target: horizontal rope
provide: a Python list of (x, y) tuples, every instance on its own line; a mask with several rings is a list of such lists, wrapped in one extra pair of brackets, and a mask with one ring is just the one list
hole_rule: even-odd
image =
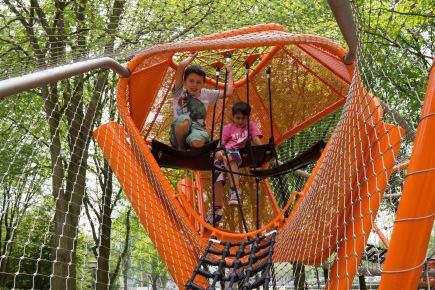
[(429, 172), (434, 171), (435, 171), (435, 166), (434, 168), (430, 168), (421, 170), (411, 171), (413, 172), (408, 172), (406, 175), (406, 177), (408, 177), (412, 175), (420, 174)]
[(423, 262), (422, 262), (419, 264), (410, 268), (408, 268), (400, 270), (383, 270), (382, 273), (385, 274), (389, 274), (402, 273), (412, 271), (417, 269), (422, 266), (426, 263), (426, 259), (424, 259)]
[(421, 220), (433, 217), (435, 216), (435, 213), (430, 214), (425, 216), (419, 217), (415, 217), (405, 218), (397, 219), (396, 218), (395, 223), (399, 222), (412, 221)]
[(430, 117), (435, 116), (435, 112), (431, 113), (430, 113), (420, 118), (419, 122), (423, 122), (422, 121), (429, 118)]

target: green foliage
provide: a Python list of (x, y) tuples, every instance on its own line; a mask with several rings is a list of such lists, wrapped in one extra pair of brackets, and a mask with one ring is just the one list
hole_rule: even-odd
[[(159, 289), (164, 288), (169, 278), (169, 276), (165, 265), (159, 256), (155, 248), (150, 239), (144, 230), (136, 215), (134, 215), (131, 221), (130, 236), (127, 247), (128, 249), (127, 254), (123, 263), (123, 267), (127, 269), (128, 278), (132, 286), (147, 286), (158, 285)], [(125, 213), (129, 210), (127, 210), (122, 213), (112, 223), (113, 233), (112, 256), (118, 256), (124, 249), (126, 241), (125, 238), (126, 232), (126, 218)], [(122, 275), (115, 282), (117, 286), (122, 285)], [(110, 268), (114, 269), (115, 265), (114, 260)]]
[(435, 52), (435, 28), (433, 21), (435, 14), (435, 5), (433, 1), (355, 1), (358, 22), (360, 27), (361, 54), (360, 59), (361, 68), (364, 73), (364, 82), (366, 87), (393, 107), (415, 127), (419, 116), (418, 112), (427, 87), (428, 75)]

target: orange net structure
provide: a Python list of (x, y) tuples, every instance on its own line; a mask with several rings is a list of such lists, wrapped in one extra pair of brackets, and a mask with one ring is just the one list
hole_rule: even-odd
[[(224, 242), (239, 243), (277, 229), (277, 233), (273, 256), (273, 267), (280, 280), (285, 280), (286, 265), (327, 265), (328, 272), (325, 282), (327, 289), (349, 289), (359, 272), (362, 259), (368, 259), (366, 249), (370, 234), (376, 230), (384, 243), (389, 243), (376, 225), (378, 211), (392, 173), (398, 170), (396, 161), (405, 133), (401, 127), (390, 123), (378, 98), (367, 91), (363, 86), (358, 66), (347, 66), (341, 61), (346, 51), (339, 45), (328, 39), (311, 35), (296, 35), (286, 32), (282, 25), (266, 24), (200, 37), (184, 41), (153, 46), (136, 55), (128, 64), (132, 76), (119, 79), (117, 104), (121, 123), (112, 122), (102, 125), (94, 131), (94, 136), (174, 281), (181, 289), (188, 282), (211, 238)], [(273, 177), (259, 180), (259, 193), (256, 197), (255, 180), (241, 177), (241, 197), (248, 233), (243, 228), (239, 211), (224, 207), (224, 221), (222, 227), (213, 227), (205, 222), (205, 216), (211, 205), (211, 177), (209, 172), (162, 170), (149, 149), (152, 138), (167, 143), (173, 114), (171, 89), (173, 85), (177, 61), (187, 56), (191, 51), (198, 51), (197, 63), (207, 71), (206, 85), (211, 88), (216, 85), (213, 79), (215, 63), (223, 63), (227, 52), (231, 52), (233, 69), (235, 74), (234, 93), (225, 105), (225, 123), (230, 120), (229, 108), (235, 101), (247, 101), (247, 84), (243, 65), (249, 60), (252, 68), (249, 73), (249, 92), (252, 109), (251, 119), (260, 127), (267, 141), (272, 135), (272, 128), (279, 159), (284, 162), (294, 157), (294, 152), (302, 152), (319, 139), (328, 143), (319, 160), (306, 168), (310, 177), (299, 178), (299, 189), (290, 191), (288, 184), (284, 189), (279, 186), (290, 181), (284, 177)], [(434, 99), (433, 74), (421, 125), (432, 128), (425, 130), (421, 152), (413, 152), (426, 160), (409, 166), (408, 176), (413, 173), (424, 181), (409, 179), (409, 185), (434, 180), (433, 161), (435, 157), (428, 147), (430, 137), (434, 136)], [(390, 262), (388, 253), (384, 274), (386, 280), (381, 289), (399, 289), (398, 283), (413, 283), (419, 278), (426, 247), (421, 247), (413, 263), (408, 264), (398, 260)], [(420, 208), (419, 217), (413, 217), (411, 209), (399, 209), (399, 214), (405, 219), (414, 219), (426, 223), (425, 235), (430, 235), (433, 199), (431, 204)], [(388, 251), (403, 252), (408, 244), (402, 240), (407, 227), (398, 222)], [(267, 67), (271, 68), (273, 121), (270, 125), (266, 72)], [(180, 181), (174, 186), (167, 177), (179, 174)], [(208, 279), (198, 278), (196, 284), (206, 288)], [(212, 114), (210, 109), (207, 116), (207, 128), (210, 132)], [(290, 155), (288, 148), (295, 145), (297, 139), (298, 148)], [(222, 100), (217, 103), (217, 112), (222, 112)], [(311, 132), (317, 140), (310, 139), (304, 132)], [(424, 190), (433, 190), (433, 183)], [(426, 170), (426, 175), (417, 174)]]

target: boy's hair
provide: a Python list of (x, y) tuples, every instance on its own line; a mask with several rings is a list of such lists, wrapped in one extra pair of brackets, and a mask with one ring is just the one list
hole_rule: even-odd
[(191, 65), (186, 68), (184, 72), (183, 80), (186, 80), (189, 75), (192, 74), (196, 74), (202, 77), (205, 83), (206, 75), (205, 71), (201, 68), (203, 67), (196, 65)]
[(236, 102), (232, 107), (232, 113), (233, 117), (234, 115), (239, 113), (245, 116), (249, 116), (251, 111), (251, 109), (250, 105), (244, 102)]

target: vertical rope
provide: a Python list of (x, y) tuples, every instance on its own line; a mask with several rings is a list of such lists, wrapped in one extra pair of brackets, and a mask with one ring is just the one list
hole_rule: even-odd
[[(216, 102), (213, 107), (212, 123), (211, 128), (210, 139), (213, 140), (215, 124), (215, 120), (217, 104), (217, 99)], [(218, 67), (216, 67), (216, 75), (215, 84), (215, 88), (216, 92), (219, 88), (219, 84), (218, 86), (220, 74), (220, 68)]]
[[(245, 229), (245, 232), (248, 232), (248, 229), (245, 217), (243, 212), (242, 205), (238, 190), (236, 186), (234, 186), (235, 191), (238, 203), (238, 206), (240, 213), (244, 229)], [(230, 165), (228, 163), (228, 172), (229, 170), (231, 180), (233, 185), (235, 185), (235, 181), (234, 174), (232, 170)], [(223, 150), (225, 157), (226, 160), (229, 160), (228, 155), (225, 149), (225, 147)]]
[[(215, 171), (214, 164), (213, 163), (211, 169), (212, 168), (211, 172), (212, 176), (212, 224), (214, 228), (216, 226), (215, 215), (215, 206), (216, 208), (215, 201), (215, 184), (216, 180), (215, 175)], [(213, 140), (215, 123), (215, 119), (217, 103), (217, 99), (213, 107), (212, 124), (210, 136), (210, 139)], [(216, 69), (216, 81), (215, 88), (217, 91), (219, 87), (218, 85), (220, 73), (220, 69), (218, 66)], [(212, 164), (214, 161), (215, 153), (215, 152), (213, 152)], [(226, 81), (225, 83), (225, 88), (226, 86)]]
[(255, 179), (256, 189), (256, 229), (258, 230), (260, 228), (259, 215), (259, 178), (256, 177)]
[(222, 105), (221, 116), (220, 133), (219, 142), (222, 146), (222, 136), (223, 132), (224, 118), (225, 108), (227, 89), (228, 75), (228, 71), (229, 70), (225, 69), (225, 73), (224, 82), (225, 84), (223, 92), (223, 100)]
[(269, 105), (269, 111), (270, 129), (271, 134), (270, 141), (271, 142), (273, 142), (272, 144), (274, 144), (274, 138), (273, 121), (272, 101), (271, 82), (271, 68), (272, 67), (268, 66), (266, 73), (268, 85), (268, 89)]
[[(247, 90), (246, 92), (247, 104), (250, 105), (250, 98), (249, 81), (249, 65), (246, 61), (245, 65), (246, 71), (246, 86)], [(246, 146), (250, 146), (250, 113), (248, 116), (248, 133)]]

